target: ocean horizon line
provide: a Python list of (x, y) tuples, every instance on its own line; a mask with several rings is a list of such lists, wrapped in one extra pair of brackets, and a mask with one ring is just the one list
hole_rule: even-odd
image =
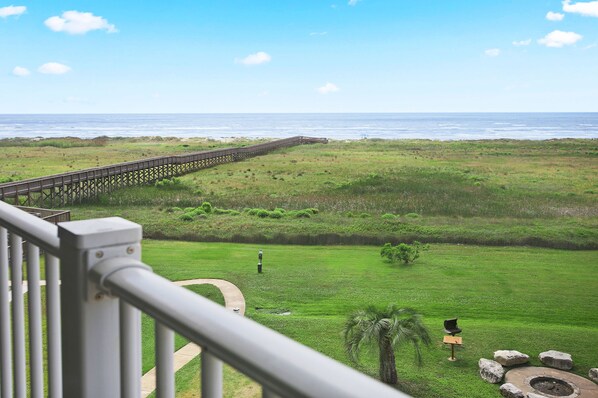
[(312, 114), (321, 115), (337, 115), (370, 114), (374, 115), (385, 114), (397, 114), (414, 115), (421, 114), (425, 115), (444, 114), (486, 114), (490, 115), (495, 114), (598, 114), (598, 111), (441, 111), (437, 112), (433, 111), (417, 111), (405, 112), (401, 111), (393, 112), (378, 111), (372, 112), (364, 111), (366, 112), (100, 112), (50, 113), (0, 113), (0, 116), (9, 116), (64, 115), (72, 115), (76, 116), (89, 115), (288, 115), (308, 115)]

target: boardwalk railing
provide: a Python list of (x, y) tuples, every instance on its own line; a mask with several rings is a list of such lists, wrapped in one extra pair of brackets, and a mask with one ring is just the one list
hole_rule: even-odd
[(56, 225), (60, 222), (70, 221), (70, 210), (56, 210), (33, 207), (17, 206), (16, 207), (26, 212), (34, 215), (46, 221)]
[(80, 202), (123, 187), (148, 184), (164, 178), (169, 178), (224, 163), (232, 162), (263, 154), (278, 149), (302, 144), (317, 143), (326, 143), (326, 139), (298, 136), (245, 147), (220, 149), (179, 155), (152, 158), (71, 172), (14, 182), (0, 184), (0, 200), (13, 203), (17, 205), (58, 207), (70, 203)]
[[(141, 226), (120, 218), (112, 218), (67, 222), (55, 226), (0, 201), (0, 396), (23, 398), (48, 396), (52, 398), (140, 397), (141, 355), (140, 311), (155, 319), (155, 343), (158, 398), (174, 397), (175, 391), (173, 368), (174, 332), (202, 346), (201, 369), (201, 391), (204, 398), (221, 397), (223, 386), (222, 362), (227, 363), (262, 385), (263, 397), (406, 397), (406, 395), (250, 320), (240, 316), (153, 273), (148, 265), (141, 263)], [(40, 249), (46, 252), (44, 266), (46, 283), (47, 369), (42, 341), (42, 301), (40, 284)], [(22, 240), (26, 240), (28, 321), (25, 323)]]

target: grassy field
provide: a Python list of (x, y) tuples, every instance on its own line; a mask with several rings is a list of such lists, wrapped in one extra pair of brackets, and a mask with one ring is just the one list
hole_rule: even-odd
[[(597, 363), (593, 348), (598, 342), (598, 315), (594, 304), (598, 296), (598, 251), (571, 251), (511, 246), (522, 245), (585, 249), (598, 249), (598, 144), (596, 140), (436, 142), (363, 140), (290, 148), (241, 162), (214, 167), (181, 177), (181, 183), (167, 189), (153, 186), (121, 190), (92, 202), (71, 206), (74, 219), (119, 215), (143, 225), (145, 237), (172, 239), (168, 241), (145, 240), (143, 260), (168, 279), (223, 278), (237, 284), (247, 299), (247, 316), (349, 365), (342, 347), (341, 331), (348, 313), (371, 304), (383, 305), (394, 303), (421, 311), (435, 342), (424, 354), (424, 367), (418, 368), (408, 347), (398, 350), (400, 388), (417, 397), (497, 397), (497, 387), (481, 381), (477, 375), (477, 361), (499, 349), (516, 349), (532, 356), (532, 364), (539, 365), (537, 353), (554, 348), (572, 353), (576, 364), (574, 372), (583, 375)], [(132, 139), (0, 141), (0, 181), (16, 180), (154, 156), (247, 144), (240, 141), (229, 143), (196, 139), (186, 140)], [(381, 261), (378, 244), (411, 240), (436, 242), (414, 266), (390, 265)], [(465, 344), (455, 364), (446, 361), (450, 350), (441, 344), (443, 319), (459, 316)], [(260, 387), (227, 367), (226, 397), (259, 397)], [(198, 358), (177, 374), (177, 397), (198, 396)], [(153, 324), (144, 318), (144, 371), (153, 366)], [(375, 354), (367, 355), (357, 368), (373, 376), (377, 374)], [(208, 200), (215, 210), (208, 214), (195, 213), (188, 222), (181, 217)], [(191, 288), (222, 304), (222, 296), (211, 286)], [(257, 249), (264, 248), (264, 274), (258, 275), (255, 269)], [(260, 243), (248, 244), (177, 242), (172, 240)], [(314, 246), (271, 245), (266, 243), (300, 243)], [(315, 246), (340, 243), (371, 246)], [(186, 342), (177, 337), (177, 348)]]
[[(417, 397), (496, 397), (499, 388), (479, 379), (477, 363), (480, 357), (491, 358), (496, 349), (515, 349), (531, 355), (531, 364), (540, 365), (536, 355), (551, 348), (572, 353), (575, 363), (574, 372), (587, 377), (588, 368), (596, 366), (595, 346), (598, 342), (598, 314), (594, 304), (598, 298), (598, 252), (527, 248), (495, 248), (461, 245), (434, 244), (414, 265), (391, 265), (382, 261), (378, 248), (365, 246), (343, 247), (258, 245), (153, 241), (144, 242), (143, 259), (158, 273), (173, 280), (201, 277), (226, 279), (234, 283), (243, 291), (247, 304), (247, 316), (344, 363), (351, 364), (343, 351), (341, 332), (348, 313), (371, 304), (384, 305), (391, 303), (414, 308), (423, 314), (435, 342), (424, 353), (423, 368), (415, 366), (412, 350), (407, 347), (398, 350), (397, 363), (401, 389)], [(451, 350), (442, 345), (442, 320), (456, 315), (463, 330), (464, 347), (457, 352), (458, 362), (447, 362)], [(199, 363), (196, 359), (177, 375), (180, 396), (197, 396)], [(231, 378), (226, 384), (227, 397), (259, 396), (260, 389), (237, 373), (227, 370)], [(365, 355), (363, 364), (356, 367), (373, 376), (377, 375), (376, 356)], [(257, 250), (264, 249), (264, 274), (257, 274), (255, 265)], [(291, 315), (278, 315), (288, 311)]]
[[(598, 143), (594, 140), (515, 141), (506, 140), (441, 142), (421, 140), (365, 140), (294, 147), (241, 162), (217, 166), (181, 177), (181, 184), (171, 188), (141, 187), (118, 191), (100, 198), (98, 202), (70, 206), (74, 219), (120, 215), (143, 225), (145, 236), (150, 238), (214, 241), (311, 244), (366, 244), (418, 240), (429, 242), (468, 243), (490, 245), (526, 245), (562, 248), (598, 248)], [(144, 138), (103, 140), (92, 145), (89, 140), (0, 141), (4, 160), (0, 166), (0, 179), (20, 179), (153, 156), (249, 143), (238, 141), (232, 143), (195, 139), (189, 140)], [(290, 216), (261, 218), (247, 214), (247, 209), (264, 209), (272, 212), (277, 207), (288, 211), (317, 208), (318, 214), (305, 219)], [(186, 208), (195, 208), (205, 201), (220, 209), (241, 212), (237, 215), (226, 214), (193, 216), (191, 221), (182, 221)]]

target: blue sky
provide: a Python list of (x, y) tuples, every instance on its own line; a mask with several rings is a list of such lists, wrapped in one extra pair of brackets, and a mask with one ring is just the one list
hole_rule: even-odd
[(19, 1), (7, 3), (0, 0), (0, 113), (78, 113), (347, 112), (507, 112), (598, 111), (598, 1), (522, 0), (479, 1), (403, 0), (207, 0), (162, 2), (152, 1)]

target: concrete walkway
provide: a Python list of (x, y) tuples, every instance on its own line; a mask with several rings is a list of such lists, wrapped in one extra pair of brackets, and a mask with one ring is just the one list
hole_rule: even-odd
[[(223, 295), (226, 308), (232, 311), (237, 307), (239, 315), (244, 315), (246, 307), (244, 297), (239, 289), (233, 284), (227, 281), (218, 279), (194, 279), (190, 280), (172, 282), (179, 286), (185, 286), (207, 284), (213, 285), (219, 289)], [(189, 343), (174, 353), (174, 372), (178, 371), (184, 366), (201, 353), (201, 348), (193, 343)], [(156, 388), (156, 368), (154, 367), (141, 377), (141, 397), (145, 398), (151, 394)], [(28, 292), (28, 286), (26, 281), (23, 282), (23, 293)], [(43, 279), (39, 284), (43, 287), (46, 283)], [(13, 298), (9, 295), (9, 301)]]
[[(224, 297), (225, 307), (231, 311), (235, 308), (239, 308), (239, 314), (244, 316), (245, 310), (245, 302), (244, 297), (239, 289), (233, 284), (227, 281), (218, 279), (191, 279), (193, 280), (176, 281), (174, 283), (180, 286), (184, 286), (206, 284), (210, 284), (220, 289)], [(201, 353), (201, 348), (193, 343), (189, 343), (174, 353), (174, 371), (176, 372)], [(154, 367), (141, 377), (141, 397), (145, 398), (151, 394), (155, 389), (156, 381), (156, 368)]]

